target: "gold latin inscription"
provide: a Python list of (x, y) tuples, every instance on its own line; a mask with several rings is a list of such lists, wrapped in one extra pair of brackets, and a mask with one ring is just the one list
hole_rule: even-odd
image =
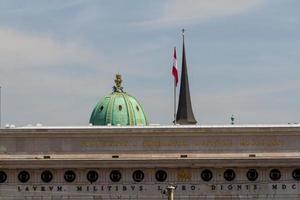
[[(239, 140), (235, 141), (226, 139), (207, 139), (205, 140), (192, 141), (180, 140), (143, 140), (142, 146), (146, 148), (150, 148), (155, 147), (155, 148), (168, 147), (231, 147), (235, 146), (248, 147), (278, 147), (284, 145), (284, 141), (277, 139), (269, 139), (271, 140), (264, 139), (260, 140), (256, 139), (246, 140), (247, 139)], [(84, 141), (80, 143), (80, 148), (90, 148), (111, 147), (123, 147), (134, 146), (124, 139), (119, 141)], [(140, 146), (136, 142), (135, 145)]]
[(107, 147), (116, 147), (123, 146), (127, 147), (128, 146), (128, 142), (126, 141), (84, 141), (86, 142), (81, 142), (80, 145), (81, 148), (90, 148)]
[(285, 143), (281, 140), (276, 139), (272, 139), (270, 140), (241, 140), (240, 142), (240, 146), (247, 147), (270, 147), (283, 146), (284, 144)]
[(183, 140), (173, 141), (168, 141), (152, 140), (144, 140), (143, 142), (143, 146), (146, 147), (185, 147), (190, 145), (185, 141)]
[(231, 147), (233, 145), (231, 140), (217, 139), (214, 140), (212, 139), (210, 140), (202, 140), (196, 143), (195, 142), (195, 146), (213, 147)]

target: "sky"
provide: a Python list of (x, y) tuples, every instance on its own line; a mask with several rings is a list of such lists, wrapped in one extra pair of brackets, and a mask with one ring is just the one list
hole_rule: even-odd
[(116, 73), (122, 73), (124, 90), (137, 98), (144, 107), (150, 122), (154, 124), (171, 124), (173, 116), (173, 78), (171, 74), (173, 46), (178, 48), (178, 67), (181, 68), (182, 37), (180, 29), (185, 28), (185, 44), (193, 110), (199, 125), (230, 124), (230, 116), (234, 115), (236, 124), (283, 124), (300, 123), (300, 0), (155, 0), (151, 1), (131, 0), (50, 0), (0, 0), (0, 83), (1, 89), (2, 127), (6, 124), (13, 124), (17, 126), (25, 126), (29, 124), (58, 125), (87, 125), (93, 108), (104, 95), (111, 93)]

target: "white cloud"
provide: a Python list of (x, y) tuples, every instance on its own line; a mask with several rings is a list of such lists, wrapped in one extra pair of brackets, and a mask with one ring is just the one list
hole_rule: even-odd
[(0, 29), (0, 60), (1, 68), (17, 68), (29, 66), (37, 66), (42, 67), (48, 65), (53, 65), (61, 63), (79, 63), (86, 62), (90, 63), (91, 61), (96, 62), (98, 56), (93, 51), (88, 48), (78, 44), (70, 42), (66, 42), (60, 41), (51, 37), (45, 36), (33, 35), (26, 33), (19, 32), (11, 30), (4, 29)]
[[(103, 70), (101, 63), (105, 62), (104, 56), (97, 53), (98, 51), (76, 42), (70, 42), (59, 40), (47, 35), (36, 35), (9, 29), (0, 29), (0, 84), (2, 87), (2, 98), (3, 118), (4, 122), (9, 123), (21, 124), (41, 122), (47, 124), (55, 124), (88, 123), (88, 116), (81, 117), (81, 113), (89, 114), (92, 107), (97, 100), (92, 99), (99, 95), (96, 91), (101, 90), (106, 91), (104, 86), (112, 82), (109, 77), (105, 77), (106, 73), (101, 73), (104, 77), (100, 80), (96, 78), (95, 70)], [(78, 70), (78, 66), (86, 67), (85, 72), (91, 69), (90, 74), (80, 74), (82, 69)], [(67, 67), (68, 71), (58, 70), (50, 71), (54, 67), (62, 68)], [(65, 113), (71, 117), (65, 117), (65, 115), (58, 116), (57, 113)]]
[(152, 20), (143, 22), (142, 25), (165, 26), (183, 25), (189, 24), (193, 24), (208, 20), (214, 18), (226, 16), (230, 15), (234, 15), (242, 13), (254, 8), (262, 4), (266, 0), (168, 0), (165, 4), (161, 16), (157, 19)]

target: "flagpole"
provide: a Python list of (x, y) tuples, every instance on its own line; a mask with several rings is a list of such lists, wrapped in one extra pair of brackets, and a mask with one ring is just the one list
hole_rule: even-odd
[(174, 117), (173, 124), (176, 125), (176, 89), (178, 81), (178, 75), (177, 62), (176, 47), (174, 47), (173, 58), (172, 74), (174, 77)]
[(174, 125), (176, 125), (176, 81), (174, 78)]
[(176, 48), (177, 47), (174, 47), (173, 60), (172, 75), (173, 73), (174, 79), (174, 118), (173, 122), (175, 126), (176, 124), (176, 90), (178, 79), (177, 61)]

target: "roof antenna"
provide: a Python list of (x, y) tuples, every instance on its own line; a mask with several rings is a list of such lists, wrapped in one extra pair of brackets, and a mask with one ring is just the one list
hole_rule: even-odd
[(231, 125), (234, 125), (234, 121), (235, 119), (233, 114), (232, 113), (231, 120)]

